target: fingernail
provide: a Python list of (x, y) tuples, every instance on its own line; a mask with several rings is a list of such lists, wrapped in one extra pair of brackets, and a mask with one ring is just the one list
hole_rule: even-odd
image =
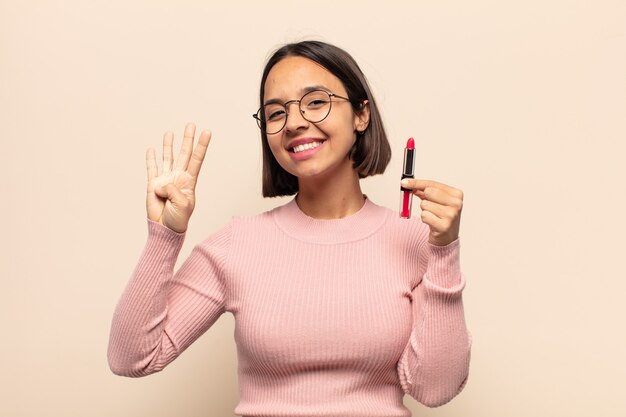
[(409, 184), (409, 180), (407, 179), (402, 179), (401, 182), (401, 184), (405, 186)]

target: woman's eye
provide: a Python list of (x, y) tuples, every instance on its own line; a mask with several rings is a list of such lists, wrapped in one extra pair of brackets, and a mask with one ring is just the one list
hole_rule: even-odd
[(308, 106), (313, 107), (319, 107), (324, 105), (328, 102), (327, 101), (320, 99), (316, 99), (318, 100), (313, 100), (310, 102), (309, 102)]
[(285, 112), (283, 110), (279, 110), (271, 113), (270, 114), (267, 118), (269, 120), (275, 120), (282, 117), (283, 116)]

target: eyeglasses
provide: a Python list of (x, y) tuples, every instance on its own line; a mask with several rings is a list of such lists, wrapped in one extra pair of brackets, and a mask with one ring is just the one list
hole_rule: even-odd
[(287, 107), (290, 103), (298, 102), (299, 110), (304, 119), (312, 123), (318, 123), (325, 119), (330, 113), (333, 101), (330, 99), (333, 97), (350, 101), (350, 99), (339, 95), (322, 90), (313, 90), (303, 95), (300, 100), (292, 100), (288, 101), (283, 104), (277, 103), (271, 103), (263, 106), (252, 116), (255, 118), (260, 129), (267, 134), (275, 134), (282, 130), (286, 124), (288, 114)]

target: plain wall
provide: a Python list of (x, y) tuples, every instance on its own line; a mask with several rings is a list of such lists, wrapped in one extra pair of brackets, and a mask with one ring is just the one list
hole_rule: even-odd
[(173, 129), (177, 156), (186, 121), (214, 132), (196, 190), (197, 202), (177, 268), (197, 244), (233, 216), (259, 213), (289, 200), (262, 198), (260, 133), (251, 115), (257, 110), (259, 81), (265, 60), (274, 49), (286, 42), (320, 38), (351, 52), (367, 76), (381, 109), (394, 153), (386, 174), (363, 180), (363, 190), (374, 202), (397, 210), (403, 144), (410, 135), (417, 140), (416, 176), (452, 185), (465, 191), (461, 225), (461, 265), (468, 281), (464, 294), (466, 319), (474, 340), (467, 388), (448, 405), (430, 410), (405, 395), (405, 402), (417, 416), (477, 417), (580, 416), (617, 416), (626, 414), (624, 304), (626, 288), (624, 271), (626, 110), (626, 4), (622, 1), (548, 1), (360, 2), (320, 1), (313, 2), (73, 1), (0, 2), (0, 178), (2, 246), (0, 416), (231, 416), (238, 399), (233, 315), (227, 314), (162, 372), (138, 380), (113, 375), (107, 365), (106, 352), (113, 309), (135, 266), (147, 238), (145, 149), (154, 147), (161, 164), (163, 132)]

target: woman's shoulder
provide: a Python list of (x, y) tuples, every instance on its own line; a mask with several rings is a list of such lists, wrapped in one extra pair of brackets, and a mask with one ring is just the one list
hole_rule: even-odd
[(424, 225), (419, 215), (419, 213), (413, 212), (411, 217), (407, 219), (400, 216), (400, 213), (396, 210), (395, 210), (383, 205), (377, 204), (372, 201), (372, 204), (376, 206), (378, 210), (386, 213), (386, 227), (390, 227), (408, 231), (417, 230), (421, 229)]
[(247, 235), (252, 234), (263, 233), (268, 228), (275, 226), (275, 216), (282, 212), (289, 203), (285, 203), (272, 207), (270, 207), (257, 213), (232, 215), (226, 227), (232, 229), (233, 233), (240, 234), (242, 233)]
[(246, 214), (241, 214), (233, 215), (230, 221), (234, 223), (262, 223), (267, 221), (271, 221), (272, 217), (283, 210), (291, 202), (287, 202), (271, 207), (267, 208), (261, 211), (256, 213)]
[(381, 236), (385, 242), (394, 242), (394, 244), (419, 249), (427, 239), (429, 228), (422, 220), (419, 211), (414, 208), (409, 219), (401, 217), (398, 210), (379, 205), (380, 209), (387, 214), (383, 227), (381, 229)]

